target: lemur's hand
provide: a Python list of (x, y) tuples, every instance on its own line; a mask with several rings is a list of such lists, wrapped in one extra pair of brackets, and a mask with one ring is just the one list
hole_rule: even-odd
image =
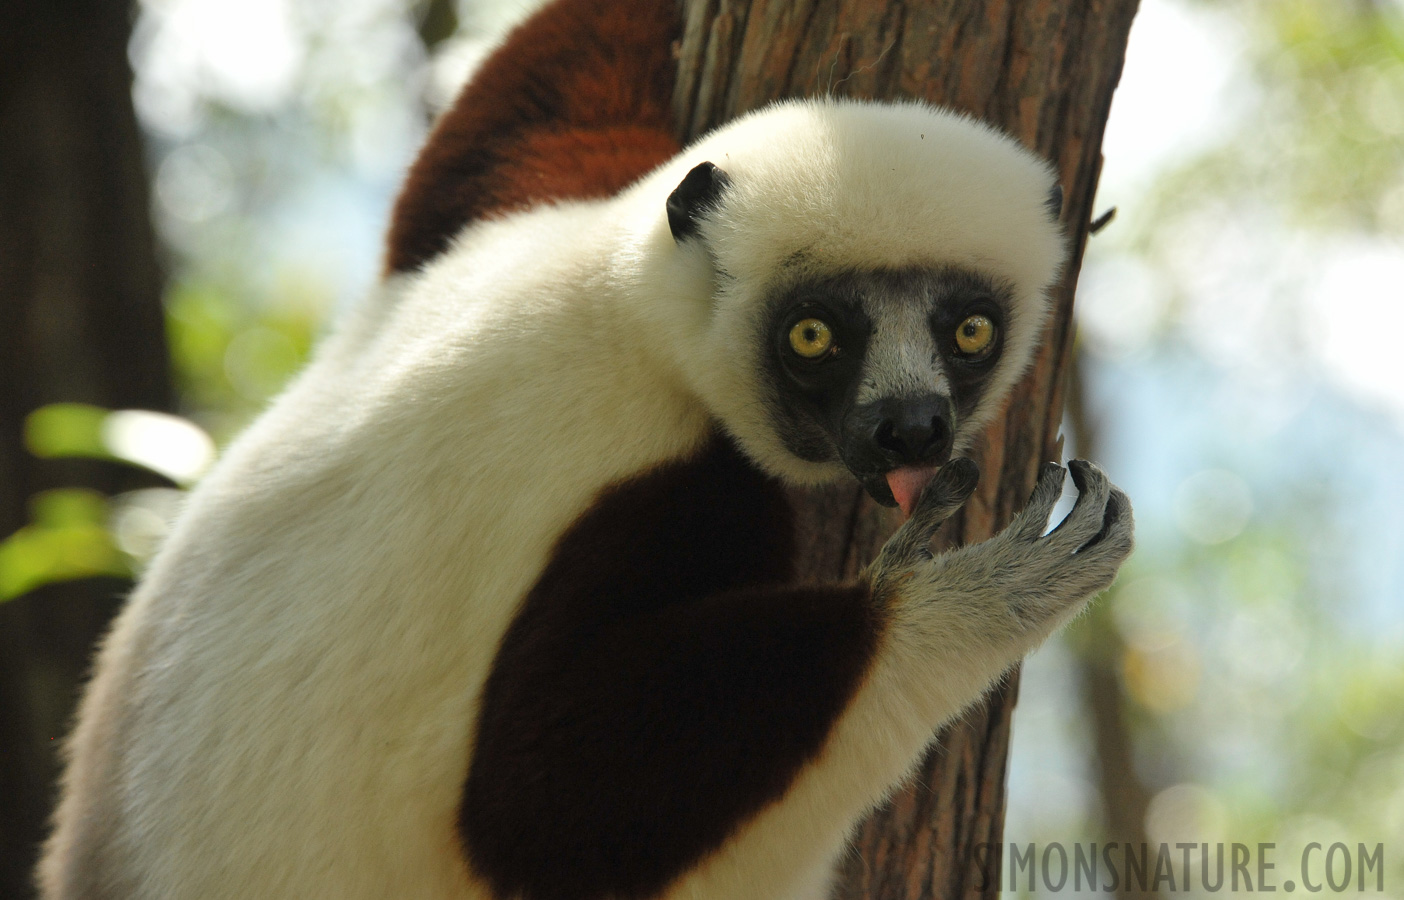
[(1003, 532), (984, 542), (935, 556), (929, 545), (936, 527), (969, 497), (979, 473), (971, 460), (956, 459), (949, 462), (924, 490), (911, 518), (889, 540), (868, 572), (876, 594), (895, 600), (898, 606), (944, 604), (942, 620), (957, 620), (987, 640), (1034, 645), (1078, 611), (1088, 598), (1109, 587), (1133, 546), (1134, 523), (1129, 499), (1096, 467), (1083, 460), (1072, 460), (1068, 466), (1080, 494), (1073, 509), (1055, 529), (1044, 535), (1050, 513), (1061, 495), (1064, 469), (1053, 462), (1044, 465), (1028, 505)]
[(1059, 624), (1064, 617), (1075, 613), (1088, 598), (1110, 587), (1120, 567), (1133, 549), (1134, 521), (1130, 501), (1098, 467), (1084, 460), (1071, 460), (1067, 467), (1079, 492), (1075, 506), (1055, 529), (1044, 535), (1050, 513), (1061, 495), (1064, 470), (1055, 463), (1045, 464), (1028, 505), (1002, 534), (972, 550), (991, 545), (991, 552), (1006, 559), (1010, 569), (1004, 576), (1009, 586), (1010, 613), (1031, 629)]

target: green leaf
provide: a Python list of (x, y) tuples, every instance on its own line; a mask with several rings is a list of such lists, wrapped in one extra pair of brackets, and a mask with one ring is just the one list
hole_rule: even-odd
[(0, 543), (0, 601), (12, 599), (50, 583), (99, 576), (131, 577), (132, 573), (129, 563), (113, 542), (109, 533), (99, 524), (75, 523), (55, 526), (33, 525), (21, 529)]
[(25, 443), (30, 452), (39, 458), (78, 457), (109, 457), (102, 436), (102, 426), (108, 411), (96, 406), (77, 403), (57, 403), (38, 408), (27, 417), (25, 425)]
[(26, 421), (26, 443), (33, 454), (42, 458), (81, 457), (123, 462), (159, 473), (182, 485), (192, 484), (215, 460), (214, 442), (205, 431), (187, 419), (163, 413), (143, 410), (107, 410), (86, 404), (62, 403), (44, 406), (30, 414)]
[(30, 498), (31, 519), (33, 524), (42, 528), (62, 528), (86, 526), (103, 526), (107, 516), (107, 506), (105, 497), (97, 491), (79, 488), (64, 488), (42, 492)]

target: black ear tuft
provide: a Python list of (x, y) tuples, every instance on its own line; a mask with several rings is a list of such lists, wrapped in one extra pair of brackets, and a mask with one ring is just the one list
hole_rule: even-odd
[(1050, 190), (1045, 202), (1045, 206), (1052, 220), (1056, 222), (1060, 219), (1064, 198), (1063, 190), (1060, 184), (1055, 184)]
[(704, 162), (693, 168), (667, 199), (666, 208), (670, 229), (676, 241), (680, 242), (698, 232), (701, 219), (707, 210), (716, 206), (722, 192), (731, 181), (726, 173), (710, 162)]

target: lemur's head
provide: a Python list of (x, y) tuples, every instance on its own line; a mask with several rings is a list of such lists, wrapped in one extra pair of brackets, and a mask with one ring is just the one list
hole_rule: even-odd
[(739, 120), (686, 152), (683, 161), (708, 160), (694, 165), (669, 198), (666, 215), (677, 248), (710, 274), (707, 309), (697, 319), (706, 336), (687, 364), (689, 378), (739, 444), (763, 467), (790, 480), (814, 482), (850, 471), (877, 501), (909, 511), (925, 482), (954, 453), (967, 449), (1029, 362), (1048, 309), (1047, 292), (1066, 254), (1057, 220), (1062, 196), (1050, 167), (1004, 136), (969, 119), (925, 106), (826, 102), (784, 104)]

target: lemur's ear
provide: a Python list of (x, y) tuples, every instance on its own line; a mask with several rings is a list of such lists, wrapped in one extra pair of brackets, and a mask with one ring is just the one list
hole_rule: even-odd
[(1056, 222), (1060, 219), (1064, 198), (1064, 193), (1060, 184), (1055, 184), (1050, 190), (1045, 202), (1045, 206), (1052, 220)]
[(678, 243), (698, 232), (704, 213), (718, 204), (721, 193), (730, 184), (730, 179), (725, 172), (710, 162), (704, 162), (693, 168), (668, 198), (666, 204), (667, 217), (672, 235)]

